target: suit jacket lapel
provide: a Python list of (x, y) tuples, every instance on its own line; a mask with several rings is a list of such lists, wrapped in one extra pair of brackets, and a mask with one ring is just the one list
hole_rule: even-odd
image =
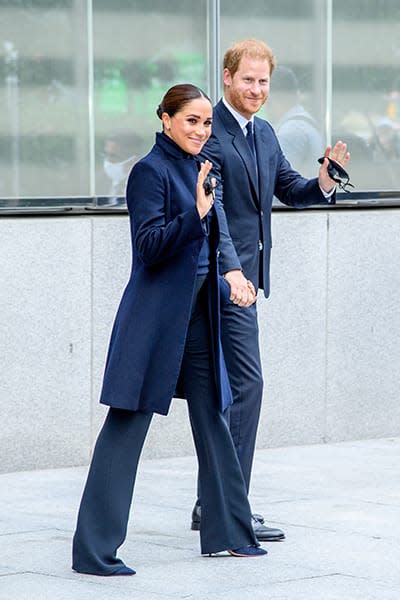
[(253, 155), (249, 145), (244, 136), (242, 130), (233, 138), (233, 144), (237, 151), (240, 155), (244, 162), (249, 175), (249, 178), (252, 184), (253, 189), (254, 193), (254, 198), (258, 203), (258, 177), (256, 163)]
[(243, 160), (251, 182), (253, 190), (253, 199), (257, 205), (259, 201), (258, 194), (258, 178), (256, 164), (249, 145), (237, 121), (225, 106), (221, 100), (216, 107), (226, 130), (233, 138), (232, 143), (236, 150)]
[(268, 179), (269, 161), (266, 155), (266, 149), (270, 144), (264, 128), (262, 125), (262, 121), (256, 118), (254, 121), (255, 143), (257, 157), (259, 193), (258, 195), (260, 204), (262, 204), (262, 199), (266, 191), (266, 182), (270, 180)]

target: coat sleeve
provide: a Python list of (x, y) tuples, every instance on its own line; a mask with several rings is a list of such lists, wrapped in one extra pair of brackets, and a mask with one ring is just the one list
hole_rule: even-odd
[(201, 160), (209, 160), (212, 164), (212, 176), (216, 177), (218, 185), (215, 191), (215, 200), (214, 204), (217, 214), (220, 232), (219, 251), (219, 263), (221, 274), (236, 269), (242, 269), (240, 261), (238, 257), (230, 235), (223, 203), (223, 180), (222, 176), (223, 164), (223, 154), (220, 148), (220, 143), (216, 136), (212, 135), (203, 149), (200, 155)]
[(133, 243), (140, 259), (148, 266), (156, 264), (166, 260), (184, 250), (195, 241), (203, 239), (206, 234), (202, 226), (200, 217), (195, 204), (174, 217), (169, 217), (169, 197), (168, 180), (165, 174), (155, 165), (139, 161), (132, 169), (127, 186), (127, 202), (131, 223)]

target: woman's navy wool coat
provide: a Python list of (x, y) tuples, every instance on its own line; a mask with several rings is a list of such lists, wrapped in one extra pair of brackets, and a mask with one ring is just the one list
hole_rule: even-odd
[[(118, 309), (112, 332), (106, 364), (100, 402), (115, 408), (167, 414), (173, 397), (181, 395), (177, 386), (190, 316), (192, 297), (196, 279), (199, 253), (206, 234), (196, 208), (196, 188), (198, 173), (198, 164), (194, 157), (184, 152), (164, 133), (156, 133), (156, 142), (149, 154), (134, 165), (127, 183), (127, 202), (130, 218), (132, 249), (132, 270)], [(209, 234), (210, 250), (210, 266), (208, 296), (211, 319), (210, 336), (220, 411), (224, 410), (233, 402), (220, 343), (220, 292), (225, 301), (229, 301), (229, 285), (218, 276), (217, 255), (219, 232), (217, 212), (214, 206), (211, 230)]]

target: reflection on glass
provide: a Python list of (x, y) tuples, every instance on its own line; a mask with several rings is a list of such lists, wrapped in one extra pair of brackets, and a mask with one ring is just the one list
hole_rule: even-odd
[(21, 197), (49, 197), (83, 195), (88, 193), (88, 182), (87, 43), (86, 2), (51, 0), (44, 1), (21, 0), (17, 2), (2, 2), (0, 8), (1, 41), (0, 46), (0, 144), (0, 196), (14, 199), (17, 205), (23, 204)]
[(133, 164), (138, 160), (137, 154), (132, 154), (132, 150), (138, 147), (140, 140), (132, 135), (111, 136), (105, 139), (104, 143), (103, 162), (103, 171), (109, 181), (109, 187), (107, 193), (110, 197), (107, 204), (124, 204), (126, 181)]
[(389, 0), (382, 0), (375, 2), (335, 0), (334, 6), (333, 37), (333, 134), (349, 142), (352, 159), (349, 165), (353, 182), (358, 190), (387, 190), (400, 188), (400, 167), (399, 144), (400, 116), (400, 39), (398, 33), (400, 17), (400, 3)]
[(322, 155), (324, 150), (324, 143), (316, 121), (312, 115), (306, 110), (302, 104), (299, 82), (293, 70), (287, 67), (278, 65), (271, 78), (271, 91), (267, 109), (270, 120), (273, 125), (283, 151), (286, 157), (294, 168), (306, 177), (314, 177), (316, 173), (316, 159)]
[[(171, 4), (157, 0), (139, 0), (116, 3), (112, 0), (104, 0), (94, 3), (94, 99), (96, 162), (96, 195), (110, 197), (108, 203), (123, 203), (127, 174), (135, 161), (149, 151), (154, 141), (154, 132), (160, 129), (160, 122), (156, 115), (156, 108), (167, 89), (176, 83), (191, 82), (207, 90), (207, 0), (196, 1), (174, 0)], [(110, 152), (116, 156), (115, 162), (110, 159)]]
[[(2, 0), (0, 6), (0, 197), (14, 199), (14, 205), (23, 206), (25, 197), (55, 198), (97, 195), (117, 199), (126, 184), (118, 179), (129, 164), (148, 151), (160, 125), (154, 110), (166, 90), (175, 83), (189, 81), (208, 90), (208, 43), (211, 1), (206, 0), (96, 0), (90, 4), (93, 8), (93, 40), (88, 40), (88, 2), (84, 0)], [(233, 41), (250, 36), (265, 40), (275, 51), (279, 65), (291, 70), (297, 82), (290, 109), (289, 89), (279, 90), (278, 69), (272, 81), (271, 98), (259, 115), (270, 120), (275, 127), (285, 152), (297, 170), (308, 176), (318, 174), (318, 165), (311, 160), (316, 148), (307, 150), (308, 160), (304, 165), (294, 154), (295, 147), (300, 147), (299, 130), (308, 124), (321, 133), (326, 122), (326, 80), (331, 68), (333, 73), (332, 122), (332, 141), (342, 139), (348, 142), (352, 157), (349, 169), (357, 190), (400, 189), (400, 45), (398, 30), (400, 3), (393, 0), (337, 0), (333, 1), (333, 65), (327, 65), (327, 3), (316, 0), (221, 0), (221, 55)], [(93, 105), (95, 132), (95, 190), (91, 189), (89, 122), (89, 76), (92, 66), (94, 74)], [(120, 147), (120, 167), (112, 166), (105, 159), (110, 143)], [(88, 47), (93, 46), (93, 65), (88, 63)], [(300, 118), (287, 120), (292, 110)], [(289, 114), (278, 113), (279, 103)]]
[(377, 122), (374, 128), (374, 132), (370, 142), (372, 152), (372, 156), (375, 162), (378, 163), (400, 159), (400, 131), (399, 124), (395, 121), (387, 117), (384, 117)]

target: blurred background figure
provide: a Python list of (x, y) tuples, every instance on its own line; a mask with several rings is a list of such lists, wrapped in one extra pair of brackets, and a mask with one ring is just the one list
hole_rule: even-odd
[(375, 131), (370, 143), (374, 160), (378, 161), (395, 160), (400, 158), (400, 132), (394, 121), (386, 117), (378, 121), (375, 127)]
[(102, 155), (103, 159), (103, 171), (108, 180), (108, 190), (105, 192), (107, 196), (111, 196), (108, 202), (112, 204), (125, 203), (125, 188), (128, 175), (133, 165), (138, 159), (138, 141), (132, 136), (120, 134), (106, 138), (104, 142), (104, 147)]
[(317, 159), (322, 155), (325, 148), (323, 140), (316, 121), (302, 105), (300, 99), (299, 83), (293, 71), (285, 66), (278, 66), (273, 73), (271, 80), (271, 90), (268, 105), (268, 119), (274, 127), (276, 133), (283, 151), (293, 168), (297, 170), (305, 177), (315, 177), (317, 173)]

